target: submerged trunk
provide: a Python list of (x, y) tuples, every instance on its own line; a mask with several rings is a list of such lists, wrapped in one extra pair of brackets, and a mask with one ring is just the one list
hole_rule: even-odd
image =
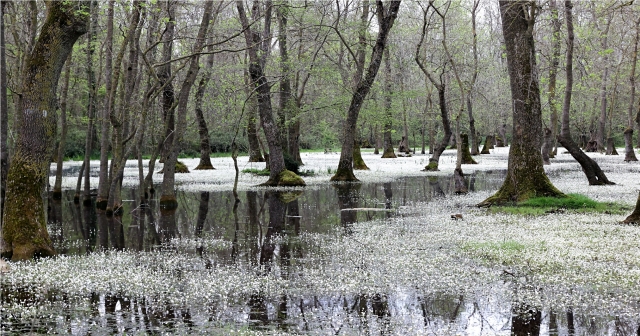
[(607, 138), (607, 142), (606, 155), (619, 155), (615, 147), (615, 143), (613, 138), (612, 137), (608, 137), (610, 138)]
[(567, 38), (566, 83), (565, 94), (563, 106), (561, 132), (558, 141), (572, 156), (581, 166), (587, 178), (590, 185), (615, 184), (609, 180), (596, 162), (584, 153), (573, 140), (570, 133), (570, 118), (569, 113), (571, 101), (573, 81), (573, 73), (572, 69), (573, 57), (573, 50), (574, 34), (573, 29), (572, 6), (571, 1), (565, 1), (565, 16), (567, 24), (567, 28), (568, 34)]
[[(91, 19), (87, 44), (87, 63), (88, 93), (88, 102), (87, 106), (88, 116), (88, 124), (87, 133), (85, 141), (85, 149), (83, 166), (84, 174), (83, 205), (88, 206), (92, 206), (91, 195), (90, 172), (91, 168), (90, 164), (91, 154), (93, 150), (93, 140), (95, 136), (94, 121), (96, 114), (96, 80), (95, 72), (93, 68), (93, 54), (95, 51), (95, 45), (98, 20), (98, 13), (97, 2), (91, 1), (90, 6)], [(76, 190), (79, 192), (79, 188)]]
[(36, 255), (47, 256), (55, 254), (47, 231), (43, 193), (47, 184), (49, 167), (56, 127), (56, 89), (62, 68), (76, 41), (87, 29), (87, 16), (78, 14), (86, 10), (86, 2), (47, 2), (47, 17), (41, 29), (39, 37), (25, 63), (19, 110), (16, 120), (17, 137), (15, 154), (8, 172), (5, 211), (3, 221), (2, 234), (5, 244), (2, 251), (5, 256), (12, 255), (13, 261), (30, 259)]
[(480, 153), (481, 154), (490, 154), (490, 149), (493, 148), (493, 143), (494, 139), (493, 135), (487, 135), (482, 149)]
[(500, 10), (502, 21), (502, 29), (505, 41), (512, 99), (514, 103), (513, 116), (513, 142), (510, 146), (507, 175), (500, 189), (497, 193), (480, 203), (479, 206), (488, 206), (513, 202), (519, 202), (534, 197), (561, 197), (565, 196), (550, 181), (544, 171), (539, 145), (541, 142), (542, 126), (540, 96), (536, 73), (537, 69), (533, 33), (533, 27), (536, 17), (528, 17), (530, 3), (523, 1), (500, 1)]

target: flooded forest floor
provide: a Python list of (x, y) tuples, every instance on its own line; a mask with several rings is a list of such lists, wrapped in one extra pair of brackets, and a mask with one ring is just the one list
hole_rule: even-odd
[[(65, 162), (62, 201), (49, 200), (48, 229), (60, 256), (35, 262), (10, 263), (11, 270), (0, 277), (1, 303), (0, 330), (2, 334), (55, 333), (82, 335), (186, 333), (250, 335), (275, 334), (511, 335), (537, 331), (542, 335), (601, 334), (639, 335), (640, 322), (640, 227), (620, 224), (627, 214), (558, 212), (535, 216), (495, 213), (473, 206), (494, 193), (503, 182), (507, 165), (508, 148), (496, 148), (491, 154), (474, 157), (478, 165), (463, 165), (470, 193), (456, 196), (453, 191), (454, 150), (446, 150), (440, 161), (440, 172), (422, 172), (429, 156), (422, 155), (385, 159), (366, 151), (362, 155), (370, 170), (355, 172), (361, 184), (329, 184), (340, 154), (302, 153), (303, 169), (314, 174), (304, 178), (308, 187), (293, 189), (269, 189), (256, 186), (268, 178), (241, 172), (237, 200), (232, 192), (235, 171), (231, 158), (213, 158), (214, 171), (194, 171), (198, 159), (182, 159), (192, 173), (176, 175), (179, 205), (176, 211), (161, 211), (155, 198), (146, 209), (138, 206), (136, 162), (127, 163), (123, 185), (124, 210), (122, 216), (110, 217), (72, 201), (80, 162)], [(640, 163), (623, 163), (624, 157), (590, 153), (616, 185), (590, 187), (579, 165), (560, 147), (558, 156), (545, 169), (554, 185), (566, 193), (580, 193), (597, 201), (622, 203), (632, 209), (638, 194)], [(250, 164), (240, 156), (240, 169), (264, 167), (264, 163)], [(97, 186), (97, 162), (92, 162), (92, 186)], [(154, 174), (155, 185), (160, 187), (162, 175)]]

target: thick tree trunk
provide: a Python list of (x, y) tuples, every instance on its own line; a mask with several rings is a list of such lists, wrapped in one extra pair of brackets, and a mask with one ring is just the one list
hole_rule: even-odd
[[(109, 158), (108, 160), (110, 133), (110, 123), (109, 118), (111, 106), (111, 100), (107, 91), (105, 98), (103, 109), (101, 116), (101, 135), (100, 146), (101, 148), (99, 173), (98, 194), (96, 201), (96, 206), (98, 209), (105, 210), (107, 206), (110, 182), (109, 173)], [(113, 42), (113, 28), (114, 8), (115, 0), (108, 1), (107, 16), (107, 28), (105, 46), (105, 68), (104, 66), (105, 87), (109, 91), (112, 86)]]
[(184, 79), (178, 96), (177, 117), (177, 121), (175, 133), (169, 154), (166, 158), (163, 171), (162, 193), (160, 199), (160, 207), (167, 210), (175, 209), (178, 205), (175, 193), (175, 178), (177, 158), (180, 151), (183, 138), (186, 132), (187, 124), (186, 115), (191, 89), (196, 80), (199, 69), (199, 53), (203, 50), (205, 43), (208, 29), (212, 14), (213, 4), (212, 0), (204, 3), (204, 10), (196, 41), (192, 49), (193, 56), (190, 57), (188, 70)]
[(60, 117), (61, 131), (58, 146), (58, 150), (56, 162), (56, 173), (52, 195), (52, 199), (60, 200), (62, 196), (62, 188), (61, 190), (63, 163), (64, 159), (67, 131), (68, 127), (66, 118), (68, 98), (68, 92), (71, 68), (71, 64), (72, 52), (68, 57), (68, 62), (65, 63), (65, 73), (62, 90), (60, 106)]
[(390, 62), (389, 49), (387, 48), (384, 53), (385, 72), (384, 83), (385, 86), (384, 91), (384, 109), (385, 113), (384, 120), (384, 132), (383, 151), (382, 158), (396, 158), (392, 141), (392, 123), (393, 119), (392, 110), (392, 89), (393, 85), (392, 80), (391, 66)]
[(624, 133), (625, 147), (625, 157), (624, 161), (627, 162), (634, 161), (638, 161), (633, 146), (633, 127), (632, 129), (631, 127), (626, 129)]
[(634, 210), (634, 211), (622, 222), (627, 224), (634, 223), (640, 223), (640, 193), (639, 193), (636, 204)]
[(615, 184), (609, 181), (596, 162), (588, 156), (576, 145), (571, 136), (570, 131), (570, 116), (569, 114), (572, 94), (573, 78), (572, 63), (573, 65), (573, 50), (574, 34), (573, 30), (572, 5), (572, 1), (565, 1), (565, 16), (568, 34), (567, 38), (566, 81), (565, 93), (562, 118), (561, 131), (558, 141), (572, 156), (581, 166), (587, 178), (590, 185)]
[(379, 21), (379, 29), (375, 44), (372, 53), (370, 63), (365, 76), (358, 84), (352, 98), (347, 114), (347, 118), (343, 133), (343, 139), (341, 153), (337, 171), (335, 175), (331, 178), (331, 181), (358, 181), (353, 172), (353, 148), (355, 140), (355, 134), (357, 123), (359, 113), (365, 98), (368, 93), (380, 67), (388, 36), (396, 18), (400, 7), (400, 1), (390, 1), (388, 9), (384, 9), (382, 3), (378, 1)]
[(47, 2), (47, 16), (33, 49), (27, 59), (23, 75), (22, 94), (16, 127), (17, 131), (16, 152), (8, 173), (6, 201), (2, 231), (5, 244), (3, 254), (12, 254), (12, 260), (26, 260), (38, 255), (47, 256), (55, 254), (46, 227), (43, 193), (47, 184), (49, 163), (56, 130), (56, 112), (57, 103), (56, 90), (62, 68), (78, 37), (86, 32), (88, 16), (81, 13), (86, 10), (86, 2)]
[(359, 138), (360, 137), (357, 137), (354, 144), (353, 151), (353, 169), (356, 170), (369, 170), (368, 166), (367, 166), (362, 157), (360, 148), (361, 146), (361, 142)]
[(494, 204), (500, 204), (523, 201), (530, 198), (543, 196), (560, 197), (565, 195), (552, 185), (544, 171), (539, 147), (542, 131), (541, 108), (538, 81), (536, 74), (537, 70), (533, 33), (535, 16), (530, 14), (535, 12), (530, 3), (525, 1), (500, 1), (500, 9), (502, 21), (502, 27), (506, 49), (512, 99), (514, 103), (513, 117), (513, 142), (510, 148), (507, 175), (500, 190), (495, 194), (479, 204), (479, 206), (490, 206)]
[(252, 86), (250, 77), (247, 70), (245, 73), (245, 89), (247, 96), (247, 108), (246, 106), (247, 124), (248, 152), (249, 158), (248, 162), (265, 162), (265, 158), (262, 155), (256, 124), (257, 118), (256, 116), (258, 107), (257, 96), (250, 86)]

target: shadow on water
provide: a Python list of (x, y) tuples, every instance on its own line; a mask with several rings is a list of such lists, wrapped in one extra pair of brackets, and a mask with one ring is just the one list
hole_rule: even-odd
[[(329, 184), (299, 192), (283, 192), (256, 190), (241, 192), (178, 192), (179, 207), (171, 211), (159, 210), (157, 198), (142, 205), (135, 189), (126, 191), (122, 216), (108, 217), (93, 205), (74, 204), (72, 192), (66, 192), (61, 200), (49, 200), (48, 222), (53, 242), (60, 254), (81, 255), (106, 250), (127, 250), (160, 253), (167, 250), (184, 252), (202, 260), (207, 270), (223, 265), (248, 265), (258, 277), (276, 276), (284, 280), (295, 280), (301, 270), (298, 261), (306, 257), (308, 247), (298, 238), (305, 233), (340, 233), (347, 237), (352, 236), (355, 223), (377, 219), (384, 220), (394, 218), (399, 207), (450, 197), (454, 191), (452, 178), (447, 177), (412, 177), (384, 183), (350, 184)], [(0, 326), (2, 333), (120, 334), (157, 333), (183, 334), (212, 328), (222, 333), (230, 328), (301, 333), (360, 334), (401, 334), (408, 330), (437, 334), (456, 325), (472, 326), (472, 334), (490, 334), (510, 332), (514, 335), (539, 335), (541, 329), (548, 330), (550, 335), (591, 333), (598, 334), (607, 330), (611, 321), (595, 319), (572, 312), (541, 311), (522, 303), (503, 302), (498, 304), (453, 294), (421, 295), (419, 290), (401, 295), (397, 293), (314, 294), (268, 293), (259, 289), (233, 304), (203, 306), (197, 302), (184, 306), (145, 297), (130, 297), (116, 293), (98, 293), (71, 297), (55, 291), (39, 292), (2, 283), (2, 305), (49, 306), (51, 310), (28, 320), (2, 312)], [(502, 183), (504, 171), (470, 173), (467, 183), (470, 191), (497, 189)], [(620, 335), (630, 335), (637, 331), (637, 323), (616, 319), (614, 324)], [(212, 240), (229, 242), (222, 248), (209, 245)], [(174, 241), (196, 241), (195, 245), (174, 245)]]

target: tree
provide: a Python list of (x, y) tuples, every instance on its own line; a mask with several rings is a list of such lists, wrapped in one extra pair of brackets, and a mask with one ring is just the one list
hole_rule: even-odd
[(640, 38), (640, 19), (637, 19), (635, 23), (635, 28), (634, 47), (632, 57), (631, 71), (629, 77), (630, 86), (631, 90), (630, 94), (628, 112), (628, 128), (624, 131), (625, 149), (625, 162), (634, 161), (638, 161), (633, 148), (633, 113), (635, 101), (635, 94), (636, 90), (635, 86), (636, 66), (638, 58), (638, 46)]
[(364, 78), (359, 81), (353, 94), (347, 115), (347, 119), (344, 127), (341, 153), (337, 171), (330, 181), (349, 181), (354, 182), (358, 180), (353, 173), (353, 167), (354, 159), (353, 154), (358, 116), (363, 103), (366, 96), (369, 92), (381, 64), (384, 51), (389, 33), (393, 25), (398, 13), (401, 1), (391, 1), (386, 9), (382, 1), (378, 0), (376, 4), (378, 15), (379, 32), (372, 53), (370, 63)]
[(393, 83), (392, 78), (391, 63), (389, 53), (389, 49), (387, 48), (384, 53), (385, 71), (385, 76), (384, 80), (385, 84), (384, 95), (384, 108), (385, 114), (384, 119), (385, 121), (383, 135), (384, 140), (383, 143), (383, 151), (382, 158), (396, 158), (392, 141), (392, 122), (393, 118), (392, 111), (392, 91)]
[(574, 34), (572, 10), (573, 5), (571, 1), (565, 1), (565, 18), (567, 26), (567, 41), (566, 78), (565, 95), (563, 104), (561, 130), (558, 140), (562, 146), (566, 149), (581, 166), (588, 180), (590, 185), (615, 184), (609, 180), (596, 162), (584, 153), (573, 140), (570, 133), (570, 113), (569, 115), (573, 89), (573, 52)]
[[(265, 27), (265, 31), (262, 35), (256, 31), (250, 26), (244, 7), (243, 0), (238, 0), (236, 3), (239, 17), (244, 32), (247, 49), (249, 56), (249, 74), (256, 89), (258, 104), (258, 110), (262, 127), (266, 137), (269, 149), (269, 161), (270, 173), (269, 180), (263, 185), (274, 186), (298, 186), (305, 185), (304, 181), (294, 173), (286, 169), (284, 163), (284, 155), (280, 140), (281, 131), (274, 120), (271, 101), (271, 89), (264, 72), (266, 57), (264, 50), (270, 43), (268, 40), (270, 30), (272, 5), (270, 0), (266, 0)], [(255, 1), (253, 7), (254, 21), (258, 16), (258, 9), (260, 5), (259, 1)], [(258, 52), (259, 47), (262, 47), (263, 57), (259, 57)]]
[(565, 196), (550, 181), (544, 172), (539, 145), (541, 141), (542, 128), (540, 94), (538, 85), (537, 70), (533, 33), (537, 8), (535, 2), (523, 1), (499, 1), (502, 24), (502, 28), (506, 49), (509, 76), (511, 87), (511, 95), (514, 106), (513, 111), (513, 140), (509, 153), (507, 174), (502, 186), (497, 193), (483, 201), (477, 206), (487, 206), (512, 202), (518, 202), (534, 197), (561, 197)]
[[(556, 93), (557, 71), (559, 64), (561, 41), (560, 32), (561, 24), (559, 18), (557, 5), (555, 0), (550, 0), (549, 4), (551, 12), (553, 29), (552, 40), (552, 48), (551, 61), (549, 67), (548, 99), (548, 103), (550, 110), (550, 121), (549, 134), (544, 139), (542, 152), (544, 164), (550, 164), (549, 159), (555, 157), (555, 152), (552, 142), (556, 142), (558, 118), (557, 111)], [(545, 135), (547, 134), (546, 128), (545, 130)]]
[[(6, 191), (6, 182), (9, 165), (9, 161), (7, 141), (8, 131), (8, 115), (7, 92), (7, 77), (6, 52), (4, 34), (4, 16), (6, 1), (0, 1), (0, 219), (3, 216)], [(2, 240), (0, 236), (0, 244)]]
[(2, 230), (4, 242), (3, 253), (12, 255), (12, 260), (26, 260), (38, 255), (49, 256), (55, 254), (46, 227), (43, 193), (48, 177), (48, 170), (56, 128), (57, 86), (62, 68), (76, 41), (87, 29), (88, 16), (87, 3), (83, 2), (52, 1), (47, 3), (47, 16), (33, 49), (26, 60), (21, 91), (22, 95), (19, 105), (20, 111), (17, 115), (17, 137), (15, 153), (7, 178), (7, 197)]

